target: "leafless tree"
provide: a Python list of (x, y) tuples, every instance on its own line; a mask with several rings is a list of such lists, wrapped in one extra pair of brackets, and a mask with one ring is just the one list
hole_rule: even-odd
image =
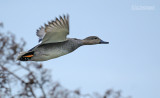
[[(43, 68), (43, 66), (41, 63), (31, 62), (22, 62), (16, 61), (16, 58), (19, 52), (23, 51), (23, 49), (26, 43), (23, 39), (22, 39), (18, 41), (17, 42), (14, 34), (9, 32), (5, 33), (4, 33), (0, 31), (0, 98), (130, 98), (128, 97), (122, 97), (120, 91), (107, 90), (106, 92), (103, 96), (97, 93), (91, 94), (83, 94), (78, 90), (71, 91), (71, 90), (66, 89), (63, 87), (57, 82), (53, 82), (51, 78), (50, 70)], [(1, 22), (0, 26), (0, 30), (2, 29), (3, 25)]]

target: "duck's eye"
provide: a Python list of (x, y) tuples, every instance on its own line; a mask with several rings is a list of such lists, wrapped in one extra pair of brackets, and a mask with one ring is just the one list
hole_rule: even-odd
[(96, 36), (94, 39), (98, 39)]

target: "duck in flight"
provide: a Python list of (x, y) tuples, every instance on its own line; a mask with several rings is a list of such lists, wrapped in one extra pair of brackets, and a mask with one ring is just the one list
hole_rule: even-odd
[(26, 52), (22, 52), (18, 54), (17, 60), (24, 61), (44, 61), (59, 57), (72, 52), (81, 46), (86, 45), (103, 44), (109, 44), (109, 42), (106, 42), (102, 40), (96, 36), (91, 36), (84, 39), (70, 38), (65, 37), (69, 34), (69, 15), (63, 16), (64, 17), (60, 16), (61, 17), (55, 19), (54, 21), (48, 22), (48, 24), (45, 24), (44, 28), (42, 25), (39, 29), (38, 29), (36, 33), (39, 38), (40, 44), (39, 44), (33, 48)]

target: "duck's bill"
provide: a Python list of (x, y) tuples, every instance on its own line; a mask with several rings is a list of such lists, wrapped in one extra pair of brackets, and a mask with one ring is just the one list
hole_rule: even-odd
[(101, 39), (100, 44), (108, 44), (110, 43), (102, 40)]

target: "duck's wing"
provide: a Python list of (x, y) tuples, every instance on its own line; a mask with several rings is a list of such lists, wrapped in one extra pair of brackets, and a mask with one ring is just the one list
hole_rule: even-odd
[(42, 43), (41, 44), (51, 43), (62, 42), (67, 40), (66, 37), (69, 33), (69, 16), (67, 15), (68, 16), (63, 16), (63, 18), (60, 16), (59, 20), (57, 17), (55, 20), (55, 21), (48, 22), (48, 25), (45, 24), (45, 27), (41, 27), (39, 30), (38, 32), (37, 30), (37, 36), (41, 37), (40, 38), (41, 41), (42, 39)]
[(44, 39), (45, 33), (46, 35), (45, 29), (42, 25), (37, 31), (36, 34), (39, 38), (39, 42), (42, 41), (43, 37)]

